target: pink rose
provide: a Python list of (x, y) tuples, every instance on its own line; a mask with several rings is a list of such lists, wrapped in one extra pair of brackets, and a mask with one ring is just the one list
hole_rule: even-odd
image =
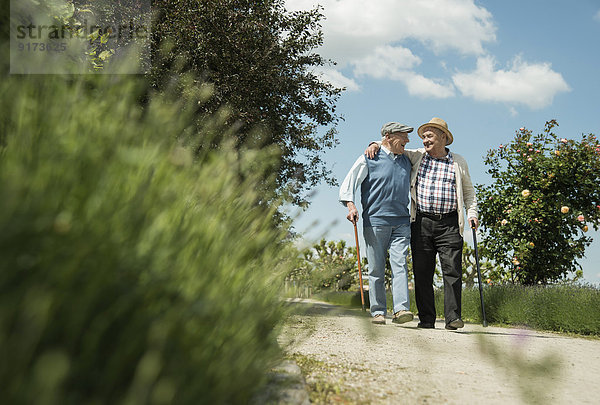
[(585, 219), (584, 215), (579, 215), (577, 218), (580, 222), (584, 222), (585, 220)]
[(530, 157), (527, 159), (530, 163), (532, 160), (532, 158)]

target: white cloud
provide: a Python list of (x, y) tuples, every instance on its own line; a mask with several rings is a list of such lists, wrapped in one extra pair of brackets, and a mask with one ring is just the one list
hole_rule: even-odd
[[(463, 54), (484, 54), (483, 43), (496, 41), (495, 27), (492, 21), (492, 15), (485, 8), (475, 5), (473, 0), (380, 0), (374, 1), (354, 0), (318, 0), (323, 7), (326, 18), (322, 23), (325, 39), (322, 54), (335, 60), (343, 66), (347, 63), (370, 53), (375, 47), (385, 44), (392, 44), (409, 39), (416, 39), (436, 52), (443, 52), (447, 50), (457, 51)], [(286, 7), (290, 10), (304, 10), (312, 8), (317, 5), (317, 0), (287, 0)]]
[(486, 56), (478, 58), (476, 69), (469, 73), (457, 73), (452, 77), (454, 84), (462, 94), (479, 101), (498, 102), (504, 102), (510, 104), (520, 104), (525, 105), (532, 109), (539, 109), (550, 105), (557, 93), (571, 90), (560, 73), (553, 71), (549, 63), (530, 64), (522, 61), (521, 57), (515, 57), (509, 69), (505, 70), (500, 69), (496, 70), (493, 57)]
[(360, 90), (360, 86), (356, 82), (356, 81), (343, 75), (342, 73), (332, 68), (322, 68), (320, 72), (316, 73), (324, 80), (339, 88), (345, 88), (349, 91), (356, 91)]
[[(497, 69), (493, 58), (485, 48), (486, 44), (496, 42), (496, 27), (491, 13), (471, 0), (286, 0), (286, 7), (290, 10), (309, 10), (321, 3), (325, 17), (322, 23), (324, 42), (320, 54), (337, 62), (338, 71), (330, 70), (327, 74), (335, 84), (344, 86), (349, 90), (360, 90), (360, 80), (365, 77), (403, 82), (410, 95), (428, 98), (450, 98), (458, 92), (479, 101), (507, 102), (511, 114), (517, 114), (514, 105), (525, 105), (535, 110), (550, 105), (557, 93), (568, 91), (569, 87), (561, 75), (552, 70), (549, 63), (527, 63), (516, 57), (507, 69)], [(424, 66), (429, 67), (440, 64), (444, 75), (453, 70), (445, 58), (458, 56), (477, 56), (477, 67), (471, 72), (459, 72), (441, 79), (426, 77), (422, 72)], [(434, 53), (439, 60), (423, 60), (430, 52)], [(600, 12), (594, 17), (600, 19)], [(423, 45), (417, 47), (415, 41)]]
[(364, 76), (369, 76), (378, 79), (388, 79), (403, 82), (407, 87), (409, 94), (422, 97), (435, 98), (446, 98), (455, 94), (452, 85), (446, 86), (435, 81), (418, 74), (411, 70), (421, 64), (421, 59), (413, 54), (409, 49), (397, 46), (384, 45), (378, 47), (370, 54), (352, 63), (354, 67), (354, 73), (357, 77)]
[(354, 66), (354, 74), (358, 76), (365, 75), (380, 79), (383, 78), (389, 78), (394, 79), (400, 71), (413, 68), (421, 63), (421, 59), (413, 54), (409, 49), (397, 46), (383, 45), (375, 48), (374, 51), (361, 58), (350, 63)]
[(490, 13), (482, 7), (476, 6), (473, 0), (381, 0), (365, 2), (361, 0), (286, 0), (286, 7), (289, 11), (313, 9), (319, 2), (323, 7), (323, 13), (326, 17), (323, 21), (324, 45), (318, 52), (323, 56), (336, 61), (339, 69), (352, 68), (355, 80), (331, 69), (323, 76), (330, 78), (332, 83), (343, 86), (350, 90), (359, 90), (357, 80), (361, 77), (401, 81), (406, 85), (410, 94), (425, 97), (443, 98), (452, 96), (455, 92), (452, 84), (444, 85), (439, 80), (426, 77), (416, 71), (422, 61), (412, 50), (400, 45), (401, 41), (416, 40), (435, 53), (452, 52), (467, 55), (479, 55), (484, 53), (484, 43), (495, 41), (495, 27)]
[(600, 22), (600, 9), (594, 16), (594, 18), (595, 20)]
[(454, 95), (454, 89), (451, 84), (445, 85), (438, 80), (430, 79), (414, 72), (407, 71), (401, 73), (397, 79), (401, 80), (407, 87), (409, 94), (427, 98), (437, 98), (441, 99), (450, 97)]

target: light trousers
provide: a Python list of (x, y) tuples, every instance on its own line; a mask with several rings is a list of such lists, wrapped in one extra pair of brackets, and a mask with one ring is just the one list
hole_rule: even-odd
[(410, 310), (410, 305), (408, 291), (408, 272), (406, 259), (410, 242), (411, 232), (410, 223), (396, 226), (363, 226), (363, 233), (366, 244), (366, 251), (369, 267), (368, 279), (369, 283), (369, 294), (371, 315), (386, 315), (385, 268), (388, 250), (389, 250), (392, 275), (392, 293), (394, 313), (403, 310)]

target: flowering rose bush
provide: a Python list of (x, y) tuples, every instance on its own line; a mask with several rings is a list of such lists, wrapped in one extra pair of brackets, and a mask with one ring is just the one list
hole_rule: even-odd
[(513, 141), (488, 152), (485, 161), (493, 181), (490, 185), (477, 185), (484, 245), (495, 262), (503, 268), (505, 277), (511, 281), (526, 284), (544, 283), (582, 277), (582, 271), (577, 260), (584, 256), (585, 247), (591, 243), (591, 237), (584, 235), (591, 225), (597, 231), (600, 221), (600, 143), (593, 134), (583, 135), (580, 141), (557, 137), (552, 131), (558, 124), (553, 120), (546, 123), (544, 131), (536, 136), (524, 127), (518, 130)]

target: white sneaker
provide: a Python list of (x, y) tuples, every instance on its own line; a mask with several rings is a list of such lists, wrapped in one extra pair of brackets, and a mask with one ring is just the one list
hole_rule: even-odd
[(374, 316), (371, 322), (374, 324), (386, 325), (384, 324), (386, 323), (384, 315), (380, 314)]
[(400, 324), (408, 322), (414, 320), (414, 316), (410, 311), (402, 310), (395, 313), (393, 318), (392, 321), (393, 323)]

